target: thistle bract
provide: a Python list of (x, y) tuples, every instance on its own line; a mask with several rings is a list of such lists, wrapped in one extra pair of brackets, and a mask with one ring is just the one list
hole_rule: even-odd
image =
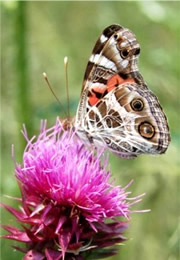
[(22, 196), (20, 200), (21, 206), (19, 211), (7, 205), (2, 206), (12, 213), (21, 224), (21, 228), (2, 225), (10, 233), (2, 237), (15, 240), (26, 243), (25, 248), (15, 247), (25, 253), (24, 259), (53, 260), (64, 259), (68, 260), (73, 259), (81, 260), (86, 259), (96, 259), (113, 255), (117, 253), (117, 249), (113, 246), (124, 241), (123, 231), (127, 226), (131, 205), (136, 203), (141, 199), (141, 195), (132, 199), (128, 198), (129, 194), (126, 189), (129, 185), (124, 188), (114, 185), (111, 180), (111, 176), (108, 170), (108, 159), (103, 154), (102, 150), (90, 150), (77, 138), (75, 133), (72, 129), (68, 131), (64, 131), (61, 123), (58, 120), (53, 128), (46, 129), (46, 123), (42, 122), (39, 136), (30, 140), (25, 129), (23, 133), (27, 141), (27, 145), (24, 152), (22, 164), (16, 164), (15, 175), (18, 181)]

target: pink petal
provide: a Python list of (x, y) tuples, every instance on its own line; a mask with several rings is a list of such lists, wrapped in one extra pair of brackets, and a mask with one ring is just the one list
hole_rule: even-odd
[(19, 220), (23, 219), (25, 216), (22, 212), (16, 210), (10, 206), (7, 205), (3, 203), (0, 203), (0, 206), (4, 208), (10, 212), (12, 214)]
[(24, 228), (27, 234), (31, 241), (35, 242), (39, 242), (44, 240), (44, 238), (35, 234), (29, 229), (25, 227)]
[(47, 258), (47, 260), (57, 260), (61, 259), (62, 255), (62, 253), (51, 249), (45, 249), (45, 254)]
[(11, 234), (3, 235), (2, 238), (5, 238), (15, 240), (22, 242), (29, 242), (31, 241), (27, 235), (26, 232), (21, 231), (18, 229), (14, 227), (10, 226), (3, 225), (1, 226)]
[(66, 249), (68, 248), (69, 243), (71, 239), (71, 232), (69, 231), (65, 231), (65, 229), (63, 233), (62, 231), (61, 234), (59, 236), (59, 243), (61, 247), (63, 259), (64, 260), (65, 258)]
[(45, 257), (40, 253), (34, 250), (32, 250), (28, 251), (28, 252), (23, 259), (24, 260), (45, 260)]
[(61, 216), (63, 217), (60, 217), (58, 224), (56, 228), (55, 232), (57, 235), (59, 231), (66, 220), (67, 218), (65, 216)]

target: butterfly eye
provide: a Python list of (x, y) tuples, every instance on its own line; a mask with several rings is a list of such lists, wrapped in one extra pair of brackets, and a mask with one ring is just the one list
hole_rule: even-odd
[(144, 104), (142, 100), (140, 99), (136, 99), (132, 100), (132, 102), (130, 104), (133, 110), (136, 111), (142, 111), (143, 107), (144, 109)]
[(149, 123), (148, 122), (144, 122), (140, 124), (139, 128), (139, 132), (141, 136), (147, 139), (151, 139), (154, 135), (155, 134), (155, 130), (153, 126)]
[(118, 36), (116, 33), (114, 36), (115, 41), (116, 39), (117, 41)]
[(123, 59), (127, 58), (129, 54), (129, 50), (125, 49), (123, 49), (120, 53), (120, 54)]

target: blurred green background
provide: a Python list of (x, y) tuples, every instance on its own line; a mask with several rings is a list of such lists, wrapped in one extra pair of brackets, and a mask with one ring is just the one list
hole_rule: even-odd
[[(48, 119), (48, 126), (53, 125), (57, 116), (63, 115), (61, 110), (42, 77), (42, 72), (46, 72), (57, 95), (66, 108), (66, 101), (65, 78), (63, 60), (64, 56), (68, 56), (69, 60), (68, 72), (69, 76), (70, 105), (71, 113), (74, 116), (78, 104), (85, 67), (98, 36), (105, 27), (113, 23), (118, 23), (132, 30), (136, 35), (141, 45), (141, 52), (139, 64), (140, 70), (152, 91), (157, 95), (169, 121), (172, 139), (169, 149), (165, 155), (157, 156), (142, 155), (135, 160), (126, 161), (110, 154), (111, 171), (118, 184), (125, 185), (133, 178), (134, 184), (129, 188), (134, 196), (146, 192), (146, 196), (141, 203), (133, 207), (133, 209), (144, 209), (151, 208), (151, 212), (142, 214), (132, 214), (132, 220), (129, 230), (125, 233), (129, 240), (120, 248), (119, 255), (109, 259), (140, 260), (174, 260), (178, 259), (178, 234), (180, 234), (180, 224), (178, 227), (179, 209), (179, 185), (178, 159), (180, 151), (180, 145), (178, 140), (179, 122), (179, 92), (178, 87), (180, 71), (179, 47), (180, 25), (179, 13), (180, 7), (180, 2), (134, 2), (56, 2), (30, 1), (26, 2), (10, 1), (2, 1), (1, 6), (1, 42), (2, 46), (1, 51), (2, 114), (1, 123), (1, 167), (2, 171), (1, 184), (1, 193), (3, 202), (13, 205), (17, 204), (3, 195), (19, 196), (19, 191), (13, 173), (14, 167), (11, 157), (11, 144), (15, 145), (16, 160), (21, 162), (23, 149), (25, 144), (21, 134), (22, 124), (26, 124), (30, 136), (38, 133), (41, 119)], [(23, 258), (21, 253), (11, 250), (10, 245), (17, 243), (3, 239), (1, 256), (3, 260), (18, 259)], [(14, 218), (3, 210), (1, 218), (2, 223), (14, 223)]]

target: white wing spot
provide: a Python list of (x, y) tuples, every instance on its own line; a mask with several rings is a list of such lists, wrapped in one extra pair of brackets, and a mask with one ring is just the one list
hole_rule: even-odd
[(109, 60), (109, 59), (104, 56), (100, 54), (95, 54), (97, 55), (92, 54), (90, 58), (90, 62), (92, 62), (99, 65), (109, 69), (113, 69), (116, 70), (116, 66), (114, 62)]
[(120, 45), (121, 48), (123, 48), (127, 46), (128, 44), (126, 41), (124, 43), (123, 41)]
[(128, 65), (129, 61), (128, 60), (124, 60), (121, 62), (121, 66), (124, 68), (126, 68)]
[(103, 43), (107, 40), (108, 40), (108, 38), (102, 34), (100, 38), (100, 42)]

